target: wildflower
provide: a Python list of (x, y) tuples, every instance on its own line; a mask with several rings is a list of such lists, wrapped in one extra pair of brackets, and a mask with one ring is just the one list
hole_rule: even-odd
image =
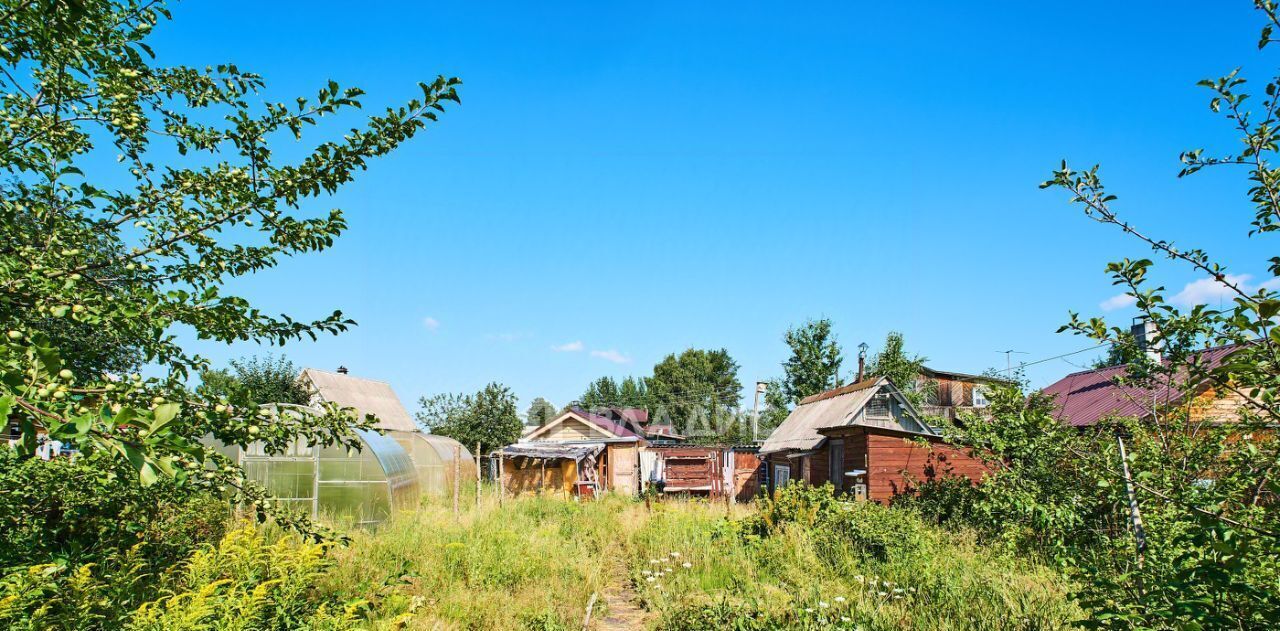
[(648, 570), (643, 570), (641, 575), (648, 576), (652, 574), (652, 571)]
[(829, 607), (829, 603), (828, 603), (824, 601), (820, 601), (819, 603), (819, 607), (824, 609)]
[(655, 565), (659, 564), (662, 562), (660, 560), (656, 559), (650, 559), (649, 563)]
[(918, 590), (914, 587), (909, 587), (908, 590), (909, 592), (914, 593)]
[(650, 576), (646, 578), (647, 583), (648, 582), (653, 582), (657, 579), (655, 577), (651, 576)]
[(693, 565), (689, 562), (684, 562), (683, 564), (682, 562), (682, 567), (687, 568), (685, 569), (693, 567), (691, 566)]
[(670, 555), (673, 558), (680, 558), (681, 554), (682, 553), (676, 552), (671, 552)]
[(850, 622), (851, 620), (852, 619), (847, 616), (841, 616), (840, 618), (841, 622)]
[(887, 596), (887, 592), (882, 591), (878, 591), (878, 596), (883, 597)]
[(904, 590), (900, 588), (895, 588), (891, 591), (896, 594), (901, 594), (905, 591)]
[(838, 603), (842, 603), (846, 601), (846, 599), (842, 596), (838, 596), (834, 598), (834, 601)]
[(858, 583), (863, 583), (865, 578), (861, 575), (855, 575), (854, 578)]
[(892, 597), (896, 600), (899, 600), (903, 598), (903, 596), (899, 594), (896, 594)]
[(803, 610), (807, 613), (813, 613), (815, 609), (811, 608), (806, 608)]

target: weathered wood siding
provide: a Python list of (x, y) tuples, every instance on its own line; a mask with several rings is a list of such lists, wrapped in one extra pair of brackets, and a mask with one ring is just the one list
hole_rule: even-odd
[(967, 451), (936, 440), (929, 440), (923, 445), (920, 440), (893, 435), (870, 432), (865, 436), (866, 448), (868, 499), (880, 502), (888, 502), (893, 496), (904, 493), (915, 493), (919, 484), (948, 477), (965, 477), (977, 483), (990, 470), (981, 460), (970, 455)]
[(733, 455), (734, 459), (734, 481), (735, 499), (740, 502), (749, 501), (760, 494), (763, 474), (763, 464), (754, 451), (734, 451)]
[(537, 440), (556, 441), (591, 440), (609, 438), (595, 428), (574, 418), (569, 418), (549, 429), (546, 433), (537, 436)]
[(562, 494), (567, 497), (573, 493), (577, 475), (577, 466), (575, 461), (566, 459), (549, 461), (538, 459), (519, 457), (507, 458), (503, 465), (503, 482), (506, 492), (513, 495), (528, 493), (549, 493)]

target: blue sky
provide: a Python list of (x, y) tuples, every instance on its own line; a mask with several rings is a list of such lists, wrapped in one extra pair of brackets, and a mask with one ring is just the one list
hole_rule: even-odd
[[(313, 318), (339, 307), (360, 323), (349, 334), (284, 349), (298, 363), (389, 381), (412, 410), (419, 395), (475, 390), (492, 380), (510, 385), (526, 405), (536, 395), (563, 405), (598, 375), (646, 374), (665, 354), (689, 347), (727, 348), (741, 364), (743, 385), (780, 374), (786, 328), (811, 317), (831, 317), (847, 350), (898, 329), (937, 368), (973, 372), (1004, 365), (1004, 348), (1026, 362), (1088, 347), (1090, 341), (1055, 333), (1071, 309), (1127, 320), (1132, 313), (1100, 306), (1116, 293), (1102, 270), (1110, 259), (1149, 255), (1139, 244), (1083, 217), (1061, 194), (1036, 188), (1063, 157), (1084, 167), (1098, 161), (1124, 215), (1162, 237), (1205, 248), (1260, 283), (1268, 254), (1245, 234), (1251, 213), (1241, 173), (1220, 172), (1177, 181), (1178, 151), (1194, 147), (1230, 149), (1235, 135), (1206, 109), (1207, 95), (1194, 81), (1241, 66), (1260, 83), (1276, 54), (1255, 49), (1260, 17), (1239, 2), (911, 3), (494, 3), (182, 2), (152, 41), (163, 63), (210, 64), (229, 61), (264, 75), (272, 102), (312, 94), (329, 79), (366, 89), (366, 112), (415, 97), (417, 81), (444, 74), (463, 78), (462, 103), (407, 147), (380, 161), (339, 195), (307, 207), (315, 213), (343, 207), (352, 228), (330, 252), (299, 258), (234, 286), (265, 308)], [(1043, 386), (1078, 366), (1058, 359), (1027, 370), (1033, 386)], [(1175, 294), (1196, 277), (1167, 263), (1158, 276)], [(252, 346), (202, 348), (219, 361), (260, 351)], [(1084, 365), (1093, 355), (1066, 358)]]

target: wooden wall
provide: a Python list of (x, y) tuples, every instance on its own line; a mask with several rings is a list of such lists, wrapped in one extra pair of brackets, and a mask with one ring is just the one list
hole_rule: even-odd
[(506, 492), (513, 495), (525, 493), (551, 493), (572, 495), (577, 477), (577, 463), (571, 459), (549, 460), (519, 457), (509, 457), (503, 464), (503, 483)]
[(929, 481), (958, 476), (977, 482), (989, 471), (987, 465), (964, 450), (936, 440), (929, 440), (927, 444), (921, 445), (919, 440), (870, 430), (865, 437), (866, 444), (865, 451), (868, 499), (880, 502), (887, 502), (895, 495), (903, 493), (914, 493), (918, 484)]
[(735, 471), (735, 477), (734, 488), (736, 492), (735, 499), (740, 502), (749, 501), (760, 494), (763, 475), (763, 464), (754, 451), (733, 451)]

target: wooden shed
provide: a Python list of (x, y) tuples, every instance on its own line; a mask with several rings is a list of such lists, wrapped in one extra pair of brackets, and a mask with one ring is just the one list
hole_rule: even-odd
[(551, 421), (526, 435), (517, 443), (496, 451), (493, 455), (500, 456), (503, 488), (508, 492), (557, 492), (581, 494), (593, 494), (606, 491), (635, 495), (639, 493), (639, 451), (645, 441), (636, 432), (609, 419), (578, 409), (570, 409)]
[(760, 448), (761, 457), (766, 466), (767, 488), (772, 491), (797, 479), (815, 485), (830, 483), (840, 492), (884, 503), (897, 494), (914, 492), (920, 482), (951, 476), (959, 476), (978, 482), (988, 469), (980, 459), (945, 442), (889, 379), (880, 376), (805, 398)]

